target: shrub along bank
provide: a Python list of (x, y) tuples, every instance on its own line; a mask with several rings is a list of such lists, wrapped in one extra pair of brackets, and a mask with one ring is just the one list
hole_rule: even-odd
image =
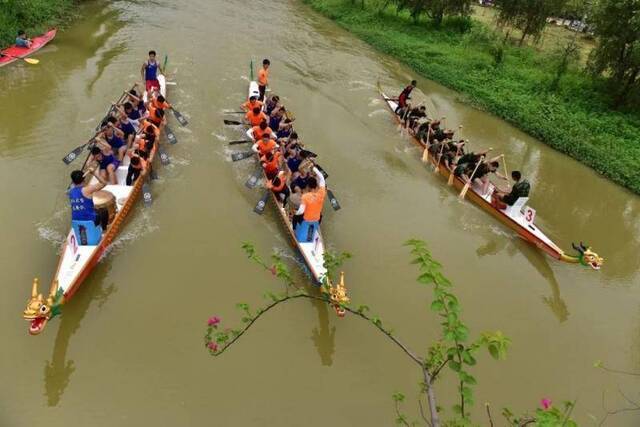
[(361, 8), (361, 3), (348, 0), (302, 0), (307, 4), (381, 51), (396, 57), (424, 76), (462, 93), (470, 103), (503, 118), (556, 149), (582, 162), (616, 182), (640, 194), (640, 113), (636, 111), (615, 111), (610, 109), (610, 99), (602, 88), (603, 82), (589, 78), (577, 70), (569, 69), (555, 89), (551, 89), (558, 61), (548, 53), (542, 53), (527, 47), (521, 48), (502, 43), (502, 38), (480, 22), (463, 20), (448, 20), (437, 29), (427, 21), (414, 22), (408, 15), (395, 13), (391, 8), (380, 11), (373, 8)]
[(18, 30), (26, 30), (29, 37), (41, 34), (49, 28), (58, 24), (69, 17), (72, 14), (73, 6), (79, 2), (75, 0), (0, 0), (0, 46), (5, 47), (14, 43)]

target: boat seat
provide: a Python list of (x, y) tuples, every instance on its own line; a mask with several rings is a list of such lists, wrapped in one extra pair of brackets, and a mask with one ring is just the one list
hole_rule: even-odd
[(511, 217), (516, 217), (520, 214), (523, 207), (525, 206), (529, 199), (529, 197), (521, 197), (516, 200), (516, 201), (512, 206), (508, 206), (504, 210), (505, 213)]

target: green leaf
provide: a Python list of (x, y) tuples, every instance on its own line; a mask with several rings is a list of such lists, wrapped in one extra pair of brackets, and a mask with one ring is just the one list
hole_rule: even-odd
[(370, 310), (369, 306), (365, 305), (359, 305), (356, 311), (361, 314), (363, 314), (368, 311)]
[(395, 402), (402, 402), (405, 400), (405, 396), (403, 393), (399, 392), (394, 392), (396, 393), (393, 393), (392, 397)]
[(448, 365), (452, 371), (453, 370), (455, 372), (459, 372), (461, 368), (461, 364), (459, 362), (452, 360), (451, 360)]
[(444, 308), (444, 304), (442, 301), (438, 300), (434, 300), (431, 305), (431, 310), (435, 312), (439, 312), (443, 310)]

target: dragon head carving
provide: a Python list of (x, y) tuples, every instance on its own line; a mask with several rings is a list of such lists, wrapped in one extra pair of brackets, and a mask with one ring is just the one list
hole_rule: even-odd
[(26, 308), (23, 313), (23, 318), (30, 322), (29, 333), (32, 335), (37, 335), (42, 332), (50, 319), (58, 314), (61, 302), (62, 292), (58, 292), (58, 282), (54, 281), (51, 286), (49, 294), (46, 298), (38, 291), (39, 280), (37, 278), (33, 280), (31, 297), (27, 302)]
[(335, 287), (327, 277), (327, 287), (323, 287), (323, 291), (329, 294), (329, 298), (331, 302), (331, 305), (334, 309), (339, 317), (345, 317), (346, 311), (343, 306), (349, 303), (351, 301), (347, 295), (347, 290), (346, 286), (344, 282), (344, 272), (341, 273), (340, 281)]
[(581, 241), (579, 245), (572, 244), (573, 248), (579, 253), (578, 259), (580, 264), (590, 267), (595, 270), (599, 270), (604, 263), (604, 259), (592, 250), (589, 246), (585, 246)]

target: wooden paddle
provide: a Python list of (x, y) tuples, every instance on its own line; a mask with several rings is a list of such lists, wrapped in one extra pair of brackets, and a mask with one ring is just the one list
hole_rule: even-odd
[(177, 143), (178, 141), (177, 137), (175, 135), (171, 129), (168, 125), (165, 125), (164, 128), (168, 142), (173, 145)]
[(36, 65), (39, 64), (40, 61), (39, 60), (34, 58), (20, 57), (15, 56), (6, 54), (0, 54), (0, 57), (6, 56), (7, 57), (15, 59), (22, 60), (32, 65)]
[(223, 121), (225, 125), (232, 125), (236, 126), (238, 125), (242, 125), (243, 123), (236, 121), (224, 119)]
[(171, 163), (169, 155), (168, 155), (164, 149), (163, 149), (161, 144), (158, 144), (158, 151), (160, 158), (161, 164), (165, 166), (169, 165)]
[(93, 143), (95, 137), (101, 132), (97, 132), (90, 140), (80, 146), (77, 147), (72, 151), (65, 156), (62, 160), (66, 165), (68, 165), (74, 161), (82, 152), (88, 145)]
[(188, 125), (188, 121), (187, 120), (179, 111), (175, 110), (173, 106), (170, 107), (175, 117), (182, 126), (186, 126)]
[(253, 156), (256, 154), (252, 151), (249, 151), (245, 152), (233, 153), (231, 157), (232, 161), (236, 162)]
[(505, 178), (505, 180), (508, 180), (508, 170), (506, 164), (506, 159), (504, 154), (501, 155), (503, 162), (503, 166)]
[(250, 189), (251, 189), (255, 188), (258, 184), (263, 174), (263, 170), (260, 166), (249, 178), (245, 183), (245, 186)]
[(337, 199), (331, 190), (327, 188), (327, 194), (329, 198), (329, 200), (334, 211), (337, 211), (341, 209), (341, 207)]
[(266, 190), (263, 196), (258, 202), (254, 208), (254, 212), (260, 215), (262, 215), (263, 214), (267, 203), (271, 195), (271, 190), (267, 189), (269, 190)]
[(147, 207), (151, 206), (153, 202), (152, 194), (151, 194), (149, 186), (147, 182), (144, 182), (142, 186), (142, 194), (144, 205)]
[(446, 144), (445, 142), (440, 143), (442, 144), (438, 157), (437, 163), (435, 164), (433, 168), (433, 172), (436, 173), (438, 172), (444, 149), (444, 148)]
[(472, 173), (469, 178), (469, 180), (465, 185), (459, 195), (460, 200), (464, 199), (473, 180), (473, 175), (474, 177), (475, 173), (479, 167), (483, 162), (483, 161), (485, 157), (483, 154), (478, 162)]

